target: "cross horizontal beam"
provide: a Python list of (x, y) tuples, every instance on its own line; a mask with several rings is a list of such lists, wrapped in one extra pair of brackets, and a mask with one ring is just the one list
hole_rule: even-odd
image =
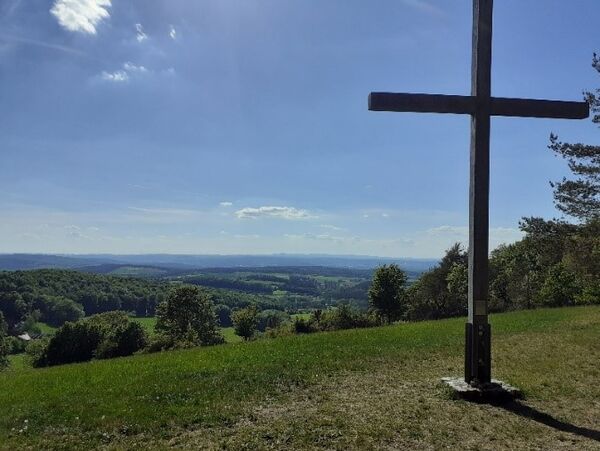
[[(433, 113), (466, 114), (474, 115), (477, 107), (476, 97), (472, 96), (420, 94), (372, 92), (369, 96), (369, 110), (374, 111)], [(566, 119), (584, 119), (589, 117), (589, 105), (585, 102), (577, 102), (491, 97), (490, 102), (490, 114), (494, 116), (523, 117)]]

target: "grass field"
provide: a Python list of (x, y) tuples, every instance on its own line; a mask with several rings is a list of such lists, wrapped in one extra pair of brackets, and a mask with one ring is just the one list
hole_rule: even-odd
[(51, 448), (162, 449), (171, 446), (193, 449), (309, 449), (317, 447), (332, 449), (439, 449), (444, 447), (470, 449), (600, 449), (600, 307), (575, 308), (519, 312), (492, 316), (494, 348), (494, 375), (523, 389), (527, 399), (500, 407), (453, 400), (439, 381), (440, 377), (461, 374), (464, 319), (458, 319), (290, 337), (63, 366), (36, 370), (28, 369), (0, 374), (0, 449)]

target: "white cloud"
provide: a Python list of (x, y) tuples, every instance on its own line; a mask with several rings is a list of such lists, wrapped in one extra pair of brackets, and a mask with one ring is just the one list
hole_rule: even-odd
[(283, 207), (277, 206), (264, 206), (256, 208), (247, 207), (235, 212), (236, 216), (241, 219), (273, 218), (276, 218), (288, 220), (299, 220), (313, 218), (313, 216), (307, 210), (284, 206)]
[(172, 24), (170, 27), (169, 35), (171, 39), (176, 40), (177, 38), (177, 34), (176, 30)]
[(443, 10), (427, 1), (423, 0), (401, 0), (406, 6), (412, 7), (426, 13), (430, 14), (439, 15), (443, 14)]
[(82, 233), (82, 229), (78, 226), (74, 225), (67, 225), (63, 227), (67, 230), (68, 235), (77, 239), (88, 238), (87, 236)]
[(222, 203), (221, 201), (219, 205), (223, 207), (229, 207), (233, 205), (233, 203), (228, 201), (223, 201)]
[(55, 16), (61, 26), (67, 30), (76, 32), (80, 32), (90, 34), (96, 34), (96, 27), (99, 22), (110, 17), (108, 10), (111, 6), (111, 0), (56, 0), (49, 12)]
[(118, 70), (114, 72), (109, 72), (103, 71), (101, 74), (101, 79), (106, 81), (115, 82), (125, 82), (129, 80), (129, 76), (128, 73), (123, 70)]
[(138, 72), (143, 73), (148, 72), (148, 69), (141, 65), (140, 66), (136, 66), (136, 65), (130, 62), (125, 62), (123, 65), (124, 70), (128, 72)]
[(338, 243), (351, 242), (355, 242), (361, 239), (357, 237), (351, 237), (335, 236), (328, 234), (318, 234), (304, 233), (302, 234), (284, 234), (284, 237), (293, 240), (307, 240), (328, 241)]
[(143, 27), (140, 23), (136, 23), (138, 24), (135, 24), (136, 34), (136, 40), (140, 43), (148, 39), (148, 38), (147, 34), (143, 31)]
[(345, 230), (342, 228), (334, 225), (328, 224), (322, 224), (318, 227), (324, 228), (330, 230), (336, 231), (340, 231)]
[(166, 215), (189, 216), (194, 215), (198, 213), (197, 211), (189, 209), (165, 208), (153, 208), (133, 207), (129, 207), (129, 209), (137, 212), (146, 214), (155, 215)]
[(149, 73), (149, 70), (145, 67), (141, 65), (136, 65), (130, 62), (126, 62), (123, 64), (123, 68), (112, 72), (103, 71), (100, 76), (102, 80), (112, 82), (125, 82), (129, 81), (132, 76), (140, 76)]

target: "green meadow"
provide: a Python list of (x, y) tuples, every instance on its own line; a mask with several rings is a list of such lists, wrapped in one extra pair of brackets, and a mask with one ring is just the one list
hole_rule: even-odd
[(173, 446), (191, 449), (309, 449), (317, 447), (332, 449), (439, 449), (444, 447), (470, 449), (555, 449), (557, 444), (566, 449), (598, 449), (600, 445), (600, 306), (514, 312), (492, 316), (494, 376), (522, 388), (526, 400), (498, 406), (454, 400), (439, 378), (462, 373), (464, 318), (270, 339), (40, 369), (17, 368), (0, 374), (0, 449), (80, 449), (86, 447), (112, 449), (162, 449)]

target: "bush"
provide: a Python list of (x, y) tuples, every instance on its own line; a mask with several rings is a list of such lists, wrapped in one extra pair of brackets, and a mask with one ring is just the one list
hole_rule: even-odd
[(300, 334), (304, 334), (316, 332), (318, 330), (315, 324), (315, 322), (310, 319), (299, 318), (295, 318), (293, 322), (293, 328), (295, 333)]
[(319, 330), (327, 331), (332, 330), (340, 330), (358, 328), (374, 327), (381, 324), (380, 317), (379, 315), (370, 315), (367, 313), (358, 311), (358, 310), (346, 304), (343, 304), (337, 307), (322, 312), (317, 323)]
[(0, 370), (1, 370), (7, 367), (9, 363), (7, 357), (9, 352), (8, 343), (6, 339), (6, 334), (7, 326), (4, 320), (4, 316), (0, 310)]
[(278, 328), (283, 324), (290, 320), (290, 316), (285, 312), (278, 310), (263, 310), (258, 315), (258, 320), (257, 329), (262, 332), (264, 332), (268, 329), (274, 329)]
[(139, 350), (147, 343), (144, 330), (138, 323), (130, 322), (129, 317), (123, 312), (106, 312), (75, 322), (67, 322), (42, 346), (38, 345), (27, 347), (34, 367), (49, 366), (68, 363), (87, 361), (95, 357), (100, 358), (107, 358), (130, 355)]
[(8, 354), (13, 355), (22, 353), (26, 350), (28, 342), (17, 337), (11, 336), (5, 337), (5, 343), (7, 350)]
[(233, 312), (232, 319), (236, 334), (245, 340), (249, 340), (256, 333), (258, 322), (258, 314), (256, 305), (252, 305), (243, 309), (239, 309)]

